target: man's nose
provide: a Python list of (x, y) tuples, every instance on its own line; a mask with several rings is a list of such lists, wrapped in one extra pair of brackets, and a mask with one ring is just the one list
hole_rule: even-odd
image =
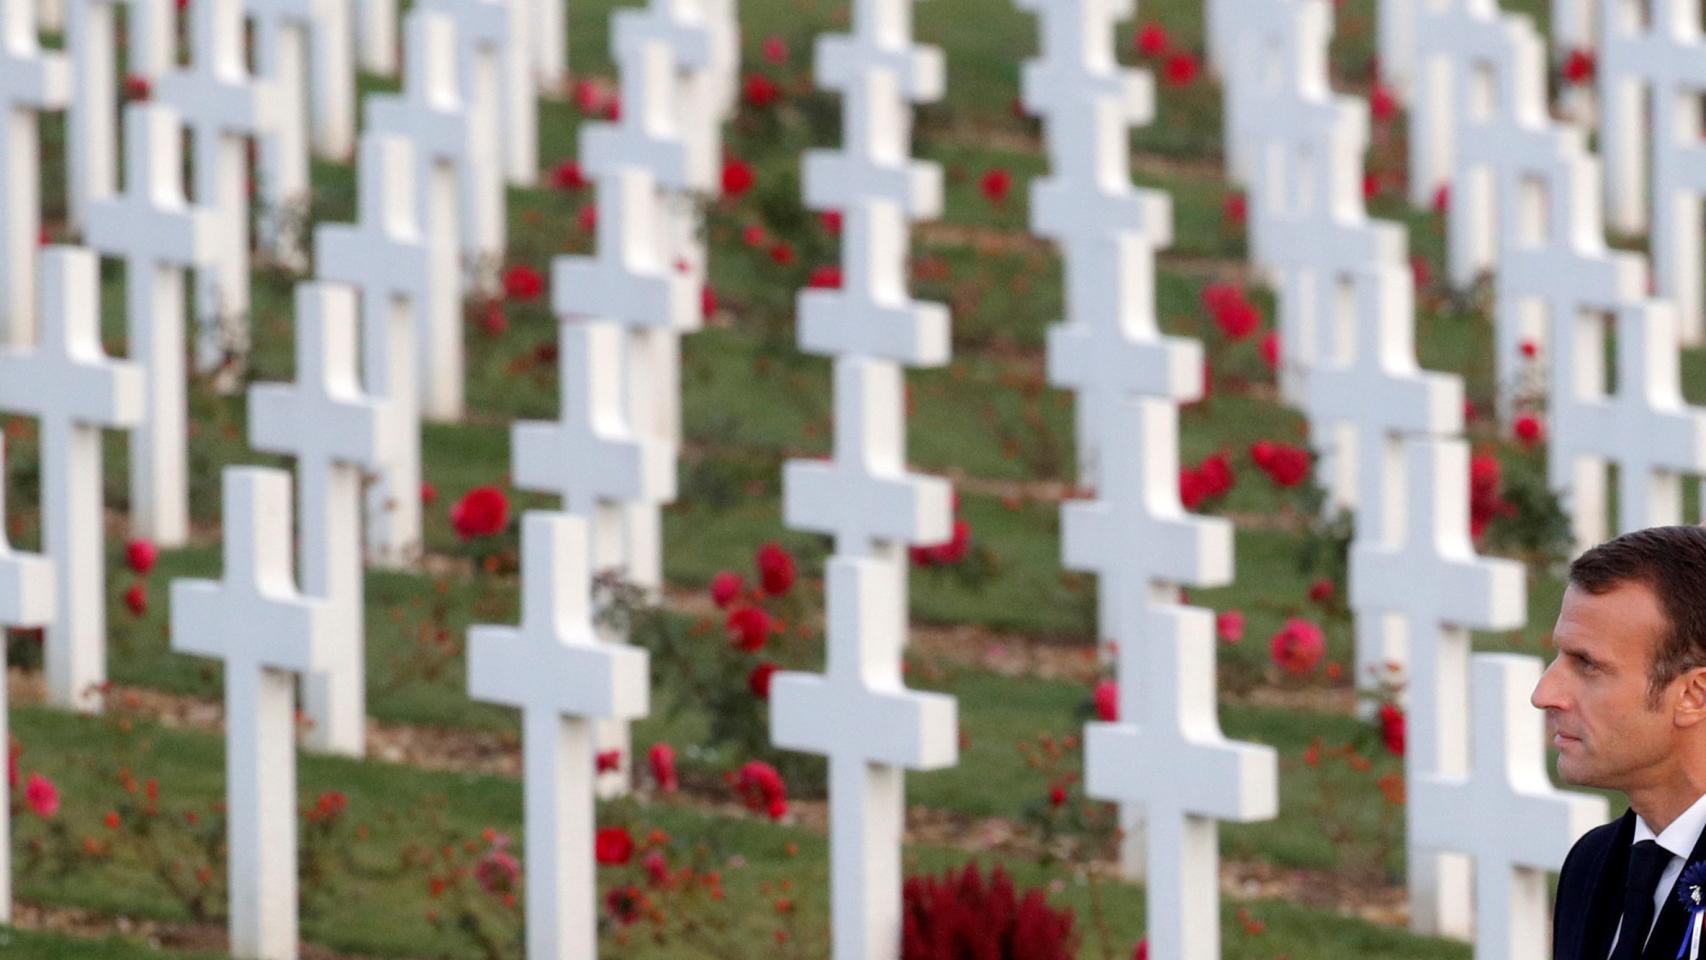
[(1531, 705), (1538, 709), (1545, 710), (1557, 709), (1562, 706), (1558, 696), (1556, 679), (1554, 675), (1560, 658), (1555, 658), (1542, 674), (1537, 683), (1531, 695)]

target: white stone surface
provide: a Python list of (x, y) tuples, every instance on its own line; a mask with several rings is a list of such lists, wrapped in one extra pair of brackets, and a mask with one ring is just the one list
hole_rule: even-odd
[(591, 605), (592, 582), (585, 520), (567, 515), (534, 511), (524, 515), (522, 527), (522, 621), (519, 628), (474, 626), (468, 634), (468, 685), (473, 698), (521, 709), (526, 848), (526, 954), (532, 960), (596, 956), (599, 905), (594, 854), (595, 753), (591, 720), (600, 719), (634, 720), (649, 712), (648, 654), (641, 648), (605, 641), (593, 627)]
[(304, 741), (308, 749), (359, 756), (365, 753), (365, 629), (362, 560), (362, 484), (365, 474), (377, 474), (394, 455), (390, 448), (400, 423), (383, 404), (362, 393), (357, 368), (357, 301), (354, 291), (339, 284), (301, 283), (295, 287), (296, 323), (295, 384), (257, 384), (249, 389), (250, 444), (259, 451), (294, 456), (296, 464), (301, 582), (304, 594), (327, 601), (330, 668), (303, 679), (303, 711), (312, 724)]
[(117, 38), (115, 32), (115, 13), (119, 4), (125, 5), (127, 30), (126, 67), (128, 74), (154, 84), (173, 61), (172, 7), (169, 0), (68, 0), (65, 21), (65, 43), (72, 73), (70, 97), (66, 115), (66, 194), (69, 224), (74, 232), (84, 229), (89, 202), (112, 195), (118, 184), (118, 92), (124, 84), (117, 72)]
[[(1673, 0), (1652, 0), (1645, 22), (1623, 1), (1598, 3), (1600, 40), (1596, 66), (1600, 98), (1599, 147), (1604, 157), (1604, 198), (1612, 226), (1626, 234), (1648, 228), (1656, 293), (1676, 303), (1680, 333), (1683, 343), (1698, 344), (1706, 337), (1706, 304), (1703, 298), (1702, 196), (1706, 191), (1706, 138), (1702, 129), (1702, 98), (1706, 96), (1706, 48), (1699, 5)], [(1578, 6), (1592, 8), (1587, 0), (1575, 0)]]
[(1608, 818), (1604, 797), (1557, 790), (1548, 777), (1543, 715), (1528, 702), (1543, 670), (1537, 658), (1510, 654), (1476, 654), (1471, 658), (1472, 694), (1469, 702), (1472, 737), (1470, 770), (1455, 774), (1423, 774), (1407, 790), (1415, 842), (1425, 847), (1455, 850), (1475, 857), (1475, 960), (1541, 960), (1550, 956), (1551, 901), (1546, 874), (1558, 870), (1576, 839)]
[(396, 0), (355, 0), (356, 60), (363, 71), (390, 77), (396, 75), (398, 68), (398, 5)]
[(461, 106), (467, 117), (469, 143), (479, 145), (490, 165), (474, 164), (467, 169), (483, 176), (476, 189), (484, 191), (473, 209), (464, 201), (462, 231), (469, 289), (495, 295), (499, 267), (504, 259), (506, 238), (503, 205), (503, 187), (509, 167), (508, 122), (508, 85), (516, 55), (512, 42), (508, 7), (496, 0), (424, 0), (418, 8), (446, 16), (453, 22), (457, 48), (455, 59)]
[[(4, 519), (5, 476), (3, 444), (0, 444), (0, 627), (40, 626), (50, 622), (54, 616), (54, 577), (51, 563), (40, 555), (15, 550), (6, 541)], [(12, 910), (10, 855), (10, 816), (0, 818), (0, 923), (11, 923)], [(7, 685), (0, 682), (0, 747), (9, 747)], [(10, 809), (9, 786), (6, 780), (0, 778), (0, 808)], [(5, 649), (0, 646), (0, 677), (5, 675)]]
[(298, 955), (296, 766), (293, 709), (295, 675), (326, 670), (332, 657), (331, 610), (327, 602), (303, 596), (295, 587), (292, 571), (290, 476), (285, 471), (254, 467), (227, 467), (223, 476), (225, 575), (222, 581), (176, 579), (171, 588), (171, 645), (174, 651), (223, 660), (226, 749), (226, 791), (230, 949), (233, 957), (248, 960), (292, 960)]
[(348, 50), (348, 0), (243, 0), (245, 13), (251, 19), (254, 74), (272, 88), (273, 123), (259, 140), (257, 186), (263, 204), (258, 226), (258, 245), (276, 262), (292, 270), (306, 267), (304, 244), (310, 188), (308, 154), (311, 137), (317, 150), (342, 158), (350, 151), (347, 142), (330, 143), (342, 149), (328, 150), (327, 130), (333, 125), (341, 133), (345, 120), (329, 121), (328, 102), (332, 110), (348, 112), (353, 137), (353, 98), (345, 86), (354, 85)]
[(54, 705), (88, 711), (98, 709), (101, 701), (92, 691), (106, 680), (106, 608), (101, 429), (134, 427), (140, 420), (145, 392), (144, 372), (134, 364), (105, 358), (98, 337), (98, 262), (91, 250), (56, 246), (44, 249), (39, 339), (36, 347), (0, 349), (0, 411), (39, 419), (43, 547), (54, 568), (56, 616), (46, 625), (44, 641), (48, 698)]
[(65, 53), (41, 48), (37, 39), (34, 0), (0, 0), (0, 158), (0, 173), (6, 184), (0, 191), (0, 343), (26, 347), (34, 341), (41, 220), (41, 181), (39, 113), (64, 109), (70, 100), (71, 73)]
[[(1462, 439), (1406, 438), (1403, 484), (1390, 491), (1402, 537), (1390, 545), (1367, 542), (1351, 545), (1349, 603), (1358, 620), (1370, 620), (1372, 629), (1358, 629), (1357, 673), (1392, 662), (1405, 666), (1407, 715), (1406, 776), (1412, 784), (1424, 776), (1461, 776), (1468, 770), (1470, 630), (1510, 630), (1526, 623), (1526, 581), (1523, 566), (1513, 560), (1477, 558), (1469, 539), (1469, 450)], [(1407, 804), (1412, 929), (1467, 939), (1470, 935), (1469, 864), (1467, 858), (1421, 843), (1416, 834), (1416, 807)]]
[(366, 541), (370, 561), (389, 568), (410, 565), (420, 554), (422, 533), (420, 431), (417, 381), (416, 318), (430, 297), (432, 259), (417, 226), (415, 175), (419, 165), (407, 140), (370, 131), (363, 134), (357, 172), (358, 225), (322, 224), (315, 234), (319, 278), (348, 285), (360, 291), (362, 384), (368, 396), (385, 401), (395, 425), (388, 428), (390, 454), (375, 481), (367, 486)]
[(186, 203), (182, 185), (182, 127), (175, 110), (161, 103), (138, 103), (125, 108), (126, 169), (124, 193), (91, 201), (88, 213), (87, 243), (101, 254), (125, 261), (127, 351), (147, 375), (147, 399), (142, 421), (132, 433), (130, 460), (131, 519), (135, 533), (163, 547), (178, 547), (188, 542), (189, 514), (185, 270), (214, 268), (227, 235), (212, 209)]
[(193, 152), (191, 200), (214, 213), (220, 236), (215, 267), (197, 271), (195, 365), (198, 373), (210, 373), (230, 363), (235, 374), (245, 363), (249, 345), (250, 261), (249, 140), (270, 129), (275, 94), (271, 86), (248, 75), (245, 59), (245, 34), (242, 0), (196, 0), (191, 6), (191, 66), (168, 73), (159, 84), (158, 99), (175, 109), (192, 134)]
[[(1682, 523), (1682, 476), (1706, 476), (1706, 410), (1686, 403), (1681, 394), (1675, 311), (1666, 301), (1650, 301), (1628, 305), (1615, 313), (1615, 388), (1608, 382), (1605, 325), (1601, 315), (1579, 315), (1558, 321), (1548, 411), (1551, 429), (1547, 453), (1550, 486), (1560, 494), (1571, 517), (1576, 549), (1582, 551), (1615, 535), (1652, 526)], [(1615, 529), (1608, 530), (1607, 465), (1618, 467)]]
[(417, 351), (421, 413), (428, 419), (450, 423), (463, 417), (464, 362), (462, 308), (462, 256), (471, 264), (479, 262), (483, 251), (502, 248), (504, 197), (492, 141), (480, 141), (475, 124), (463, 102), (459, 76), (456, 25), (446, 14), (411, 9), (405, 24), (404, 78), (402, 95), (372, 95), (366, 99), (368, 130), (406, 138), (413, 143), (416, 160), (415, 183), (419, 195), (415, 216), (430, 259), (426, 308), (417, 314)]

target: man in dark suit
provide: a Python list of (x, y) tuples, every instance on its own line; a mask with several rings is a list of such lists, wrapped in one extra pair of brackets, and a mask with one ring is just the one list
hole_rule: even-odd
[(1676, 895), (1677, 880), (1687, 865), (1706, 860), (1706, 598), (1706, 528), (1676, 526), (1653, 528), (1625, 535), (1587, 551), (1573, 563), (1552, 639), (1558, 653), (1535, 688), (1531, 703), (1545, 712), (1557, 751), (1559, 778), (1568, 783), (1625, 793), (1630, 809), (1619, 819), (1588, 832), (1575, 845), (1563, 863), (1554, 910), (1553, 949), (1556, 960), (1674, 960), (1682, 943), (1687, 915)]

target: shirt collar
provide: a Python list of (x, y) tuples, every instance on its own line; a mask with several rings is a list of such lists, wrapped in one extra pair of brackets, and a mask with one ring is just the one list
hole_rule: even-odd
[(1706, 825), (1706, 795), (1702, 795), (1695, 802), (1660, 833), (1656, 835), (1637, 813), (1634, 836), (1634, 842), (1638, 843), (1644, 840), (1655, 840), (1663, 848), (1686, 861), (1692, 856), (1695, 845)]

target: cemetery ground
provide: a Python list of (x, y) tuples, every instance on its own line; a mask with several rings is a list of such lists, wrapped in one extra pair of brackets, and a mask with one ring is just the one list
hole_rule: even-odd
[[(710, 272), (706, 328), (683, 342), (681, 496), (665, 513), (666, 604), (632, 611), (636, 641), (652, 649), (654, 711), (634, 729), (635, 796), (601, 804), (600, 825), (625, 828), (631, 851), (612, 836), (601, 950), (616, 957), (825, 956), (827, 875), (821, 761), (768, 748), (762, 667), (819, 668), (822, 540), (781, 527), (781, 462), (826, 453), (831, 439), (828, 363), (793, 346), (793, 297), (800, 287), (837, 283), (835, 223), (800, 207), (800, 151), (837, 138), (835, 100), (811, 88), (810, 45), (845, 8), (811, 0), (745, 0), (741, 112), (728, 130), (723, 196), (708, 200)], [(944, 47), (949, 77), (945, 102), (918, 111), (914, 153), (944, 165), (945, 216), (914, 231), (911, 289), (952, 309), (955, 359), (944, 369), (907, 374), (911, 464), (954, 480), (965, 537), (915, 557), (907, 683), (958, 697), (962, 743), (956, 768), (908, 777), (908, 873), (937, 873), (975, 859), (1075, 912), (1084, 957), (1130, 957), (1143, 931), (1141, 888), (1114, 878), (1112, 808), (1083, 798), (1077, 733), (1098, 708), (1094, 580), (1060, 568), (1058, 503), (1075, 493), (1071, 401), (1045, 382), (1042, 338), (1062, 312), (1057, 260), (1027, 229), (1027, 181), (1046, 171), (1035, 122), (1014, 112), (1019, 61), (1035, 50), (1035, 21), (1005, 0), (956, 0), (918, 6), (918, 38)], [(1278, 402), (1264, 349), (1272, 303), (1245, 267), (1241, 202), (1221, 174), (1219, 90), (1202, 70), (1198, 4), (1144, 4), (1125, 37), (1159, 24), (1165, 52), (1121, 51), (1156, 74), (1160, 115), (1134, 138), (1137, 179), (1173, 197), (1176, 240), (1158, 259), (1156, 309), (1166, 331), (1203, 340), (1211, 368), (1209, 397), (1181, 413), (1182, 485), (1196, 508), (1237, 522), (1235, 583), (1190, 598), (1221, 613), (1221, 725), (1230, 738), (1273, 744), (1281, 756), (1279, 818), (1221, 828), (1228, 958), (1467, 957), (1469, 947), (1404, 932), (1402, 728), (1357, 710), (1343, 562), (1348, 529), (1319, 519), (1315, 491), (1289, 450), (1308, 445), (1302, 418)], [(521, 814), (515, 714), (468, 698), (461, 654), (468, 625), (516, 621), (518, 516), (549, 502), (509, 488), (509, 423), (557, 416), (556, 325), (541, 289), (552, 255), (590, 250), (592, 193), (573, 166), (578, 123), (606, 109), (597, 87), (587, 83), (541, 110), (541, 187), (509, 191), (509, 248), (497, 296), (467, 305), (468, 416), (423, 428), (428, 547), (416, 570), (367, 573), (369, 760), (302, 756), (305, 956), (517, 956), (513, 861)], [(243, 399), (197, 382), (191, 391), (193, 545), (144, 559), (126, 552), (124, 441), (108, 435), (109, 713), (81, 718), (38, 707), (39, 642), (20, 632), (9, 640), (18, 771), (13, 856), (26, 929), (0, 931), (8, 956), (218, 956), (223, 902), (218, 667), (167, 649), (168, 583), (221, 572), (218, 479), (224, 464), (274, 462), (247, 447)], [(1377, 108), (1369, 187), (1373, 215), (1405, 221), (1418, 266), (1418, 359), (1466, 378), (1482, 549), (1528, 563), (1531, 613), (1525, 630), (1477, 637), (1476, 648), (1547, 655), (1566, 525), (1544, 488), (1544, 437), (1505, 435), (1492, 421), (1493, 363), (1487, 297), (1444, 287), (1442, 218), (1403, 205), (1402, 120)], [(292, 379), (291, 277), (261, 265), (254, 290), (254, 381)], [(34, 426), (7, 423), (9, 531), (16, 545), (37, 544)], [(1348, 0), (1338, 10), (1333, 66), (1339, 87), (1370, 94), (1373, 3)], [(571, 64), (611, 90), (604, 2), (571, 10)], [(736, 772), (757, 759), (780, 770), (789, 809), (778, 821), (744, 803)], [(316, 162), (314, 221), (354, 217), (353, 167)], [(63, 228), (59, 125), (44, 126), (48, 234)], [(491, 533), (453, 510), (477, 487), (500, 489), (508, 515)], [(108, 351), (122, 356), (122, 271), (108, 276), (102, 295)], [(1698, 352), (1684, 352), (1684, 393), (1706, 402), (1706, 368)], [(669, 791), (648, 759), (657, 743), (673, 747), (680, 788)], [(1224, 283), (1244, 291), (1253, 310), (1216, 307)], [(752, 558), (772, 542), (791, 560), (785, 576), (771, 551), (767, 577)], [(711, 595), (724, 571), (748, 585), (732, 599)], [(161, 950), (99, 936), (128, 932), (163, 942)], [(37, 774), (55, 793), (26, 795)]]

